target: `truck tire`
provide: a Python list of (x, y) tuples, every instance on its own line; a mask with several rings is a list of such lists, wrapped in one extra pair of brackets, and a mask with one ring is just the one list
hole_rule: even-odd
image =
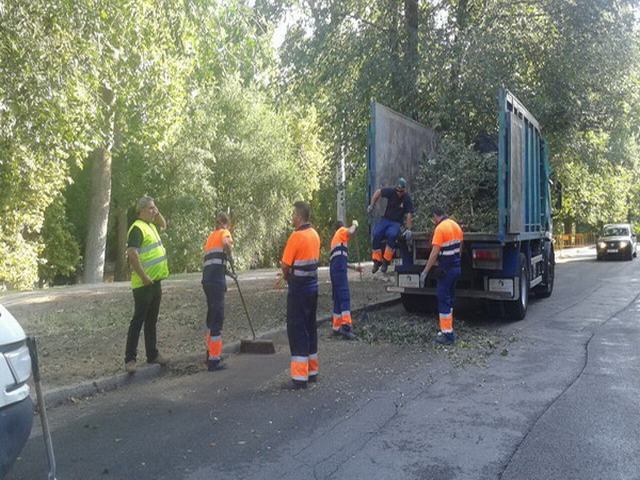
[(401, 299), (404, 309), (409, 313), (428, 313), (433, 311), (434, 297), (430, 296), (422, 295), (405, 294), (401, 294)]
[(525, 255), (521, 253), (519, 261), (520, 264), (519, 269), (519, 286), (520, 292), (519, 299), (515, 301), (504, 301), (505, 313), (509, 320), (521, 320), (525, 318), (528, 306), (530, 284), (528, 267), (526, 257)]
[(533, 288), (537, 298), (549, 298), (552, 294), (554, 285), (555, 269), (555, 255), (553, 246), (549, 244), (547, 255), (547, 262), (543, 276), (543, 283)]

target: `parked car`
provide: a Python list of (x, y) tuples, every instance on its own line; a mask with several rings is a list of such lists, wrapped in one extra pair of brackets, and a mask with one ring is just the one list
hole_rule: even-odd
[(637, 256), (637, 238), (634, 232), (631, 224), (608, 224), (604, 226), (603, 231), (597, 242), (597, 259), (602, 260), (609, 257), (623, 258), (627, 260), (631, 260)]
[(28, 439), (30, 434), (33, 420), (33, 404), (30, 397), (30, 388), (28, 382), (31, 376), (31, 360), (24, 331), (10, 312), (0, 304), (0, 452), (0, 480), (8, 473)]

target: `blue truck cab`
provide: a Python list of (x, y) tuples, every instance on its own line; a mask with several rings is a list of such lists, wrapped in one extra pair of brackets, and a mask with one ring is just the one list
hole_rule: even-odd
[[(498, 220), (494, 231), (480, 232), (465, 231), (462, 254), (462, 273), (456, 288), (456, 296), (485, 299), (499, 302), (509, 318), (516, 320), (525, 318), (531, 292), (539, 297), (549, 297), (553, 292), (555, 261), (552, 235), (550, 171), (548, 146), (541, 134), (539, 124), (533, 116), (511, 92), (501, 89), (498, 95), (498, 120), (497, 189), (495, 199)], [(392, 185), (393, 178), (402, 175), (409, 181), (409, 192), (421, 159), (433, 152), (437, 143), (437, 133), (373, 101), (368, 140), (368, 194), (370, 199), (374, 190), (384, 185)], [(425, 296), (436, 296), (435, 281), (428, 278), (425, 285), (421, 284), (420, 275), (431, 249), (431, 232), (415, 232), (411, 244), (399, 252), (395, 264), (395, 283), (386, 290), (399, 293), (407, 311), (419, 311), (425, 303)]]

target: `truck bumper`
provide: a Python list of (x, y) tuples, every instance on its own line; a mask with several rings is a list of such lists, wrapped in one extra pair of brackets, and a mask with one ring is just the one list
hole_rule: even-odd
[[(479, 290), (460, 289), (456, 289), (456, 297), (475, 298), (481, 298), (493, 300), (511, 301), (519, 299), (519, 288), (515, 288), (514, 291), (515, 291), (514, 295), (507, 293), (483, 291)], [(437, 292), (435, 288), (418, 288), (406, 287), (390, 286), (385, 288), (388, 293), (396, 293), (414, 295), (436, 296)], [(518, 286), (516, 281), (516, 287)]]
[(14, 463), (28, 439), (31, 431), (33, 418), (33, 404), (30, 397), (27, 396), (24, 400), (9, 405), (0, 409), (0, 447), (0, 478), (4, 478)]

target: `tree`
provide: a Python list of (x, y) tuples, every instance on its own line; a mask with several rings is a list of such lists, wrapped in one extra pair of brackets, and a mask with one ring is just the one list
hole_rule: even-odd
[[(158, 160), (160, 168), (146, 179), (150, 184), (164, 185), (163, 194), (157, 198), (172, 226), (167, 231), (167, 242), (173, 271), (192, 271), (201, 268), (201, 243), (193, 239), (204, 239), (213, 226), (216, 212), (228, 212), (231, 216), (236, 244), (235, 254), (240, 265), (256, 266), (273, 264), (280, 251), (280, 241), (289, 227), (291, 206), (298, 199), (309, 199), (319, 187), (319, 180), (325, 165), (322, 145), (318, 139), (317, 124), (313, 112), (277, 111), (262, 93), (243, 87), (240, 78), (230, 78), (215, 89), (201, 92), (193, 101), (189, 122), (168, 155)], [(166, 175), (168, 182), (158, 175)]]
[(67, 34), (72, 28), (73, 2), (6, 2), (0, 12), (0, 144), (0, 283), (15, 288), (31, 288), (37, 280), (38, 260), (44, 248), (41, 233), (46, 211), (68, 181), (69, 167), (80, 162), (92, 146), (87, 119), (93, 114), (90, 97), (84, 87), (81, 76), (81, 66), (78, 60), (78, 46), (73, 36)]
[[(93, 1), (88, 0), (79, 5), (78, 14), (84, 21), (83, 33), (88, 39), (87, 58), (91, 66), (91, 80), (99, 107), (95, 123), (98, 145), (91, 156), (92, 169), (84, 270), (84, 281), (88, 283), (101, 282), (103, 278), (109, 216), (112, 199), (111, 183), (114, 176), (113, 158), (128, 154), (133, 145), (161, 150), (179, 121), (182, 105), (186, 97), (184, 78), (189, 69), (189, 57), (183, 54), (182, 32), (173, 25), (180, 24), (184, 12), (170, 2), (158, 6), (151, 2), (100, 2), (100, 8), (96, 9)], [(121, 241), (126, 204), (132, 193), (117, 190), (119, 198), (116, 202)], [(130, 184), (124, 167), (116, 185)], [(128, 158), (119, 158), (116, 165), (127, 164)], [(124, 257), (122, 244), (118, 251), (118, 258)]]
[[(283, 86), (289, 96), (315, 104), (325, 126), (324, 140), (346, 147), (351, 173), (363, 167), (369, 99), (374, 98), (410, 116), (415, 116), (414, 107), (421, 121), (445, 134), (450, 132), (469, 144), (481, 132), (496, 133), (496, 94), (499, 87), (506, 86), (521, 98), (542, 124), (544, 135), (549, 138), (554, 169), (563, 176), (567, 187), (578, 184), (568, 172), (584, 171), (586, 175), (605, 175), (616, 179), (607, 186), (626, 199), (626, 170), (615, 167), (621, 156), (637, 155), (632, 147), (614, 152), (615, 144), (637, 145), (637, 93), (638, 37), (634, 1), (606, 2), (583, 0), (577, 8), (573, 3), (542, 0), (517, 2), (466, 0), (450, 0), (439, 2), (404, 3), (404, 13), (398, 10), (399, 2), (375, 1), (317, 2), (302, 0), (297, 3), (304, 14), (290, 31), (283, 47)], [(578, 139), (589, 133), (603, 134), (612, 139), (608, 154), (600, 158), (605, 164), (572, 171), (565, 154)], [(415, 24), (417, 31), (416, 89), (407, 75), (399, 76), (398, 72), (411, 72), (414, 55), (412, 28)], [(603, 188), (592, 193), (603, 196)], [(588, 160), (580, 157), (578, 165)], [(405, 35), (400, 34), (403, 23)]]

